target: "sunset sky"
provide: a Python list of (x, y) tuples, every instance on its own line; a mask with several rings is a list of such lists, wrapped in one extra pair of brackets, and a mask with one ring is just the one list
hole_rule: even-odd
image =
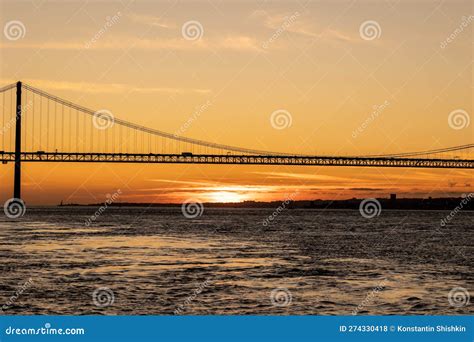
[[(473, 10), (471, 1), (277, 1), (41, 1), (3, 1), (0, 6), (0, 19), (4, 29), (0, 41), (0, 87), (19, 80), (92, 109), (108, 108), (118, 118), (171, 133), (179, 131), (183, 136), (247, 148), (293, 153), (343, 155), (384, 154), (434, 149), (472, 143), (474, 139), (473, 106)], [(471, 170), (451, 170), (327, 167), (94, 164), (25, 164), (23, 168), (23, 195), (25, 202), (35, 204), (56, 204), (60, 202), (96, 203), (121, 189), (120, 201), (149, 202), (180, 202), (191, 198), (203, 201), (281, 200), (290, 195), (293, 199), (384, 197), (396, 192), (400, 197), (445, 197), (474, 191), (474, 178)], [(13, 164), (0, 165), (0, 199), (4, 201), (12, 196)], [(460, 129), (453, 129), (448, 122), (449, 114), (458, 109), (466, 112), (471, 123)], [(4, 26), (13, 20), (20, 21), (25, 29), (23, 38), (8, 39)], [(292, 123), (278, 130), (272, 124), (272, 112), (285, 110)], [(196, 32), (183, 32), (183, 25), (191, 21), (198, 23), (199, 38), (188, 36)], [(183, 127), (198, 107), (209, 104), (189, 126)]]

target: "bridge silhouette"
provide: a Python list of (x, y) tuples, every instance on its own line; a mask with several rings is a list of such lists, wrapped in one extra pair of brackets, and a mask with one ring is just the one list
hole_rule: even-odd
[(294, 154), (245, 148), (209, 142), (202, 140), (188, 138), (135, 124), (115, 117), (107, 110), (94, 111), (20, 82), (0, 88), (0, 99), (2, 103), (2, 119), (0, 161), (3, 163), (14, 162), (14, 199), (21, 199), (21, 163), (26, 162), (75, 162), (98, 163), (170, 163), (193, 164), (234, 164), (328, 166), (374, 167), (447, 168), (474, 169), (474, 159), (467, 157), (460, 158), (458, 154), (472, 151), (474, 144), (450, 147), (441, 149), (391, 154), (356, 156), (333, 156)]

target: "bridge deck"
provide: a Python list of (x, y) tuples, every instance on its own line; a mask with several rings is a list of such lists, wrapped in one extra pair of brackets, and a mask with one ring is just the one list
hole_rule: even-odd
[[(366, 167), (395, 167), (418, 168), (451, 168), (474, 169), (474, 160), (446, 159), (437, 159), (370, 157), (342, 157), (320, 156), (291, 156), (269, 155), (231, 155), (197, 154), (190, 155), (174, 154), (139, 154), (117, 153), (69, 153), (47, 152), (21, 152), (21, 162), (73, 162), (96, 163), (171, 163), (194, 164), (232, 164), (255, 165), (290, 165), (313, 166), (343, 166)], [(0, 151), (0, 161), (6, 163), (15, 161), (15, 153)]]

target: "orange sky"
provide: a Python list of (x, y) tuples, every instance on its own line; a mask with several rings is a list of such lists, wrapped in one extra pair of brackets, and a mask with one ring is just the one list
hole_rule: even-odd
[[(471, 1), (436, 2), (432, 1), (325, 1), (307, 4), (290, 1), (277, 2), (205, 1), (183, 2), (172, 1), (98, 2), (22, 2), (5, 0), (1, 2), (0, 18), (3, 27), (14, 19), (24, 24), (24, 36), (11, 40), (3, 33), (0, 42), (0, 86), (19, 80), (92, 109), (108, 108), (116, 117), (165, 131), (199, 139), (250, 148), (295, 153), (349, 155), (378, 154), (432, 149), (472, 143), (474, 135), (474, 123), (459, 130), (449, 126), (448, 115), (460, 108), (473, 117), (473, 20), (466, 20), (472, 13)], [(23, 195), (26, 202), (37, 204), (55, 204), (61, 202), (100, 202), (120, 188), (120, 201), (144, 201), (177, 202), (191, 198), (207, 201), (272, 200), (291, 196), (297, 199), (314, 198), (386, 197), (390, 192), (405, 196), (451, 196), (473, 191), (472, 171), (452, 170), (267, 166), (23, 164)], [(11, 198), (13, 166), (9, 164), (0, 166), (0, 200)], [(202, 36), (196, 41), (183, 36), (183, 23), (196, 20), (202, 27)], [(291, 125), (278, 130), (272, 125), (271, 114), (284, 109), (291, 118)], [(377, 24), (375, 39), (360, 29), (368, 22)], [(191, 124), (186, 124), (200, 106), (209, 103)], [(451, 42), (445, 41), (457, 31)]]

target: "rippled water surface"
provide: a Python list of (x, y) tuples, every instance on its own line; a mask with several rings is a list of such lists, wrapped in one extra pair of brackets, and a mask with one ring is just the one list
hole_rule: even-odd
[(30, 208), (20, 221), (0, 216), (0, 301), (4, 314), (174, 314), (176, 309), (182, 314), (384, 314), (473, 314), (473, 305), (460, 301), (449, 304), (448, 295), (453, 288), (461, 287), (473, 292), (474, 212), (459, 212), (448, 226), (441, 228), (438, 222), (450, 212), (436, 211), (385, 211), (377, 218), (365, 219), (356, 211), (285, 210), (267, 227), (261, 223), (274, 211), (270, 209), (205, 209), (201, 218), (186, 219), (179, 208), (109, 208), (90, 226), (83, 224), (98, 209), (91, 207)]

